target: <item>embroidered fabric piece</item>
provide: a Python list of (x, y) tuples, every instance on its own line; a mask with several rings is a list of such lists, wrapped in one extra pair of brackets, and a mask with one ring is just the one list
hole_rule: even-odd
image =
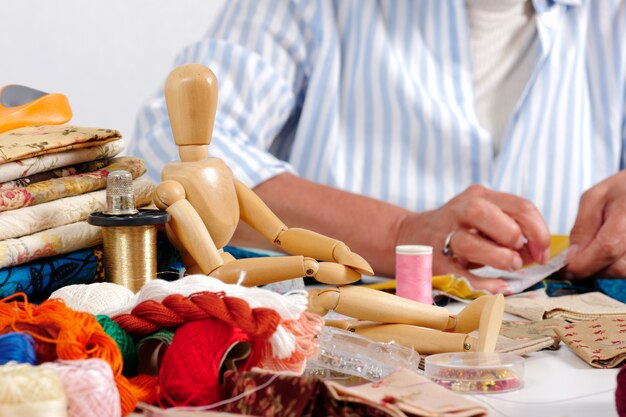
[(593, 367), (600, 368), (613, 368), (622, 364), (626, 359), (626, 314), (621, 316), (605, 317), (588, 321), (567, 324), (554, 329), (563, 342), (569, 346), (576, 354)]
[(501, 325), (500, 334), (514, 340), (522, 342), (537, 340), (544, 340), (549, 337), (551, 343), (547, 348), (555, 351), (559, 347), (560, 339), (553, 329), (568, 323), (564, 320), (559, 318), (550, 319), (531, 322), (521, 321), (503, 321)]
[(512, 314), (534, 321), (550, 318), (561, 318), (567, 321), (578, 321), (591, 320), (602, 317), (626, 315), (626, 305), (600, 292), (593, 292), (576, 295), (548, 298), (544, 291), (536, 291), (519, 296), (505, 298), (505, 311)]

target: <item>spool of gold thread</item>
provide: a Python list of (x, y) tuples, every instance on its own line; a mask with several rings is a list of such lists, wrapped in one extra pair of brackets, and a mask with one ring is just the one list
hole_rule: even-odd
[(156, 246), (156, 225), (167, 222), (170, 214), (161, 210), (144, 209), (136, 210), (134, 203), (134, 197), (131, 174), (125, 171), (112, 171), (107, 178), (107, 209), (102, 212), (91, 213), (87, 221), (93, 225), (101, 226), (103, 239), (104, 261), (105, 274), (107, 281), (124, 286), (135, 293), (146, 283), (156, 277), (157, 271)]
[(104, 257), (105, 273), (108, 281), (124, 286), (136, 293), (148, 281), (156, 277), (157, 271), (157, 263), (155, 250), (156, 242), (156, 226), (134, 226), (102, 227), (103, 246), (108, 248)]

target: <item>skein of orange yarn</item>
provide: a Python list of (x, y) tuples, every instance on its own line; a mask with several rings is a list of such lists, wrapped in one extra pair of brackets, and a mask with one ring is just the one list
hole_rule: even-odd
[[(52, 361), (58, 359), (74, 360), (78, 359), (99, 358), (105, 360), (111, 367), (120, 396), (122, 413), (126, 415), (133, 411), (138, 400), (138, 392), (121, 373), (123, 364), (121, 353), (115, 341), (106, 334), (94, 316), (87, 313), (79, 312), (70, 309), (61, 300), (55, 299), (45, 301), (39, 306), (29, 303), (25, 294), (17, 293), (0, 301), (0, 334), (16, 331), (29, 334), (35, 339), (35, 350), (38, 362)], [(10, 301), (22, 297), (24, 301)]]

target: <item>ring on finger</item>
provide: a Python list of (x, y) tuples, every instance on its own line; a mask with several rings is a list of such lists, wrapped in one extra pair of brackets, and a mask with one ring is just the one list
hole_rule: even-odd
[(452, 250), (451, 246), (451, 242), (453, 237), (457, 232), (459, 230), (453, 230), (446, 236), (442, 250), (443, 255), (449, 257), (454, 257), (454, 253)]

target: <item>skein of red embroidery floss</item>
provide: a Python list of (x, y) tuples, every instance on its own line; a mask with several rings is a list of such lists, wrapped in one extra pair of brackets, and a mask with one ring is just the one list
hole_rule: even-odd
[(616, 406), (618, 413), (619, 417), (626, 417), (626, 365), (620, 369), (617, 378), (617, 387), (615, 396), (616, 402)]
[(239, 370), (248, 370), (257, 364), (260, 358), (260, 349), (255, 341), (251, 341), (249, 336), (239, 329), (216, 319), (204, 319), (187, 323), (178, 328), (171, 343), (163, 357), (160, 373), (160, 387), (157, 401), (162, 407), (181, 406), (200, 406), (213, 404), (221, 399), (219, 387), (220, 381), (220, 372), (225, 357), (239, 349), (243, 350), (242, 359), (232, 364)]

